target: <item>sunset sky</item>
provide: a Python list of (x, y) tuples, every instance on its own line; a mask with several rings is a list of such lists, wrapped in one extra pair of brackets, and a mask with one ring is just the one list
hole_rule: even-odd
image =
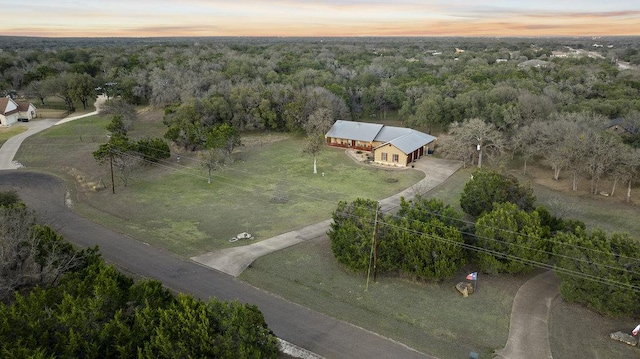
[(31, 0), (19, 4), (14, 1), (0, 0), (3, 10), (0, 35), (60, 37), (151, 37), (174, 36), (557, 36), (574, 35), (595, 36), (618, 35), (640, 35), (640, 0), (542, 0), (532, 1), (496, 0), (492, 1), (478, 0), (271, 0), (111, 0), (107, 1), (89, 0)]

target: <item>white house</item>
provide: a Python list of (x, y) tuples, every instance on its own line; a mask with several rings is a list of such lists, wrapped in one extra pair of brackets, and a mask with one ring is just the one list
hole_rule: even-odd
[(23, 120), (31, 120), (37, 116), (37, 108), (31, 103), (21, 102), (17, 102), (8, 97), (0, 98), (0, 126), (9, 126), (16, 122)]
[(18, 121), (18, 118), (20, 118), (20, 113), (18, 104), (10, 98), (6, 97), (4, 98), (0, 98), (0, 126), (8, 126)]
[(19, 111), (20, 112), (19, 117), (19, 119), (24, 119), (31, 120), (37, 117), (37, 110), (35, 106), (31, 103), (21, 102), (17, 102)]

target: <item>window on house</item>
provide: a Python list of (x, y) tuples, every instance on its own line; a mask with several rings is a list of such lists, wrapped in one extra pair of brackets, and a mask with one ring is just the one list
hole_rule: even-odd
[(399, 155), (397, 154), (393, 154), (393, 162), (395, 163), (399, 162)]
[(383, 152), (381, 154), (381, 160), (383, 161), (387, 161), (387, 153)]

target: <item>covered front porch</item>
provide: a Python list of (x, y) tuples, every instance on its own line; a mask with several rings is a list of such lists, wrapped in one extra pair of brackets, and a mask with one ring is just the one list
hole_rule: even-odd
[(327, 137), (327, 145), (334, 147), (347, 148), (365, 151), (372, 151), (374, 146), (372, 142), (361, 141), (355, 140)]

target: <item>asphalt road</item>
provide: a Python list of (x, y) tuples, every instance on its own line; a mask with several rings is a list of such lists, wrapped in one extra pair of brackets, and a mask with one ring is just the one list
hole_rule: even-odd
[(15, 189), (29, 208), (35, 210), (40, 220), (77, 245), (83, 247), (99, 246), (101, 254), (108, 262), (144, 277), (157, 279), (170, 289), (204, 299), (215, 297), (221, 300), (235, 300), (256, 305), (262, 312), (270, 328), (278, 337), (326, 358), (427, 358), (427, 356), (403, 345), (373, 333), (308, 309), (241, 282), (233, 277), (162, 250), (150, 246), (87, 220), (68, 209), (65, 204), (66, 188), (62, 180), (49, 175), (18, 170), (14, 171), (0, 171), (0, 191)]

